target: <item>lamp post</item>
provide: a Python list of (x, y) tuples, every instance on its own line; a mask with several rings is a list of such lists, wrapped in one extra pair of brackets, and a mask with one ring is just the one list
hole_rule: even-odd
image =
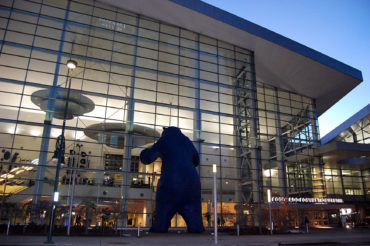
[(58, 137), (57, 142), (56, 150), (53, 156), (57, 158), (57, 164), (55, 177), (53, 197), (51, 207), (51, 212), (47, 240), (45, 243), (51, 244), (55, 243), (52, 240), (53, 228), (55, 213), (56, 202), (58, 202), (59, 198), (58, 186), (59, 182), (59, 175), (61, 167), (62, 162), (64, 162), (65, 139), (64, 134), (65, 132), (66, 120), (68, 112), (68, 107), (70, 94), (71, 82), (70, 72), (77, 67), (77, 62), (73, 60), (68, 60), (66, 64), (68, 68), (67, 77), (67, 81), (68, 85), (66, 101), (63, 120), (62, 131), (61, 135)]
[(267, 195), (269, 207), (269, 215), (270, 229), (270, 233), (272, 236), (273, 232), (272, 217), (271, 210), (271, 189), (267, 189)]
[(217, 168), (216, 164), (213, 164), (213, 176), (214, 190), (213, 188), (214, 196), (214, 232), (215, 244), (219, 243), (218, 242), (218, 238), (217, 217), (217, 181)]

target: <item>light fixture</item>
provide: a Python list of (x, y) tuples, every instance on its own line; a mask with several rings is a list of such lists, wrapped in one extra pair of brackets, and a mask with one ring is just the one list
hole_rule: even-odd
[(22, 170), (18, 170), (15, 174), (17, 175), (25, 171), (26, 170), (20, 169)]
[(10, 179), (14, 178), (15, 176), (12, 174), (7, 174), (7, 178)]
[(271, 190), (269, 189), (267, 189), (267, 193), (268, 203), (271, 203), (271, 199), (272, 201), (271, 196)]
[(217, 171), (217, 165), (215, 164), (213, 164), (213, 173), (216, 173)]
[(31, 164), (35, 165), (38, 165), (39, 163), (39, 159), (37, 158), (33, 160), (32, 159)]
[(58, 202), (59, 200), (59, 192), (54, 192), (54, 197), (53, 198), (54, 202)]
[(9, 172), (15, 172), (20, 168), (18, 167), (14, 168)]
[(69, 59), (71, 60), (68, 60), (66, 64), (68, 68), (72, 70), (76, 68), (77, 66), (77, 62), (73, 60)]
[(213, 196), (214, 214), (214, 237), (215, 243), (217, 246), (218, 240), (218, 234), (217, 213), (217, 164), (213, 164), (213, 169), (212, 167), (213, 175), (213, 183), (214, 187), (213, 188)]
[(272, 199), (271, 198), (271, 189), (267, 189), (267, 197), (269, 208), (269, 215), (270, 229), (270, 233), (272, 236), (273, 232), (273, 225), (272, 218), (271, 203)]

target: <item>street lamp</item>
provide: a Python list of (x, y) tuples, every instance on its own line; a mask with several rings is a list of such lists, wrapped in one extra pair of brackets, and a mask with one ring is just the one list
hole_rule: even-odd
[(214, 196), (214, 230), (215, 244), (219, 243), (218, 242), (218, 237), (217, 220), (217, 181), (217, 165), (215, 164), (213, 164), (213, 174), (214, 190), (213, 188)]
[(271, 189), (267, 189), (267, 196), (269, 207), (269, 213), (270, 229), (270, 233), (272, 236), (273, 232), (272, 216), (271, 213)]
[(62, 128), (62, 134), (58, 137), (57, 141), (56, 150), (54, 153), (53, 159), (55, 156), (57, 160), (57, 164), (55, 177), (53, 197), (51, 207), (51, 212), (49, 225), (49, 229), (47, 237), (47, 241), (45, 243), (51, 244), (55, 243), (52, 240), (53, 228), (55, 213), (56, 202), (58, 202), (59, 198), (58, 186), (59, 182), (59, 175), (62, 163), (64, 162), (65, 144), (65, 139), (64, 135), (65, 131), (66, 121), (68, 110), (69, 99), (70, 95), (71, 81), (70, 73), (77, 67), (77, 62), (73, 60), (68, 60), (66, 64), (68, 68), (67, 77), (67, 82), (68, 84), (66, 101), (64, 111), (63, 123)]

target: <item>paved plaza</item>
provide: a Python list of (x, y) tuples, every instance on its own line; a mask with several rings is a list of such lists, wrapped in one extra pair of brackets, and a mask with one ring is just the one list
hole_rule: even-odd
[[(226, 234), (220, 233), (218, 240), (218, 245), (242, 246), (246, 245), (261, 246), (284, 246), (303, 245), (307, 246), (314, 245), (370, 245), (370, 229), (354, 229), (350, 230), (338, 229), (330, 229), (325, 230), (315, 230), (308, 233), (283, 234), (277, 235), (245, 235), (237, 236), (230, 233)], [(53, 236), (54, 245), (62, 246), (86, 246), (133, 245), (137, 246), (142, 245), (189, 245), (193, 246), (198, 245), (214, 245), (214, 237), (208, 232), (201, 234), (176, 233), (160, 234), (147, 233), (143, 232), (139, 238), (134, 235), (126, 234), (120, 237), (95, 237), (89, 236), (85, 237), (77, 236)], [(13, 236), (0, 235), (0, 246), (5, 245), (21, 245), (30, 246), (45, 245), (46, 236)]]

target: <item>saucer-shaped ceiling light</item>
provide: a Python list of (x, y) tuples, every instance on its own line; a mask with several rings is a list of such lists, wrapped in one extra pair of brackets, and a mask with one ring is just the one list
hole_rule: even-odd
[[(70, 90), (69, 100), (67, 113), (66, 115), (66, 119), (72, 119), (76, 116), (80, 116), (84, 114), (92, 111), (95, 107), (94, 102), (90, 99), (77, 91)], [(64, 113), (66, 104), (67, 96), (67, 89), (63, 88), (57, 88), (56, 93), (56, 97), (54, 107), (54, 112), (53, 117), (59, 119), (64, 119)], [(51, 104), (51, 98), (49, 98), (50, 91), (48, 88), (43, 90), (39, 90), (31, 94), (31, 101), (36, 105), (40, 107), (43, 111), (47, 111), (49, 100)]]
[[(98, 141), (98, 142), (106, 145), (113, 148), (122, 149), (124, 148), (125, 139), (126, 123), (97, 123), (99, 124), (94, 124), (87, 127), (84, 132), (86, 136)], [(133, 147), (142, 146), (146, 144), (155, 142), (153, 137), (160, 137), (160, 134), (152, 128), (139, 125), (134, 125), (132, 131), (129, 132), (133, 135)]]

